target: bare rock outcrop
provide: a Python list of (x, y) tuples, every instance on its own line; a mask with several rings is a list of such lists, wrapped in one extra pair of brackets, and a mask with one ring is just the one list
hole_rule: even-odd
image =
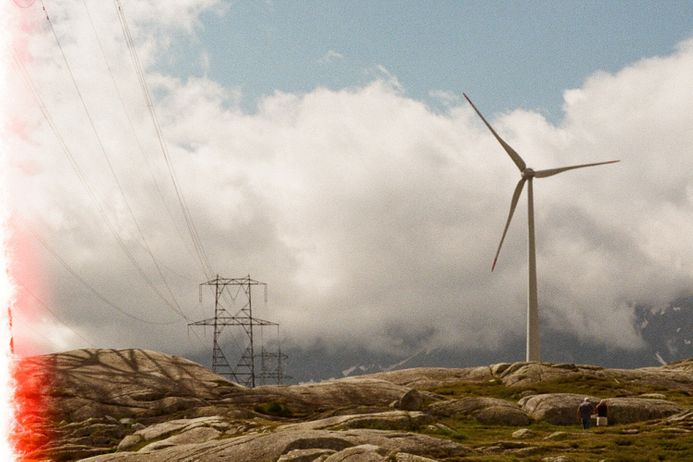
[[(234, 438), (222, 439), (195, 444), (188, 444), (154, 450), (142, 450), (135, 452), (120, 452), (112, 454), (106, 454), (84, 459), (84, 462), (178, 462), (193, 460), (235, 460), (247, 462), (273, 462), (298, 450), (307, 450), (311, 453), (327, 450), (334, 451), (326, 460), (347, 449), (366, 445), (370, 447), (369, 452), (389, 457), (395, 457), (401, 453), (436, 459), (459, 457), (473, 453), (471, 449), (465, 447), (461, 444), (416, 433), (358, 429), (342, 431), (314, 430), (290, 430), (267, 433), (256, 433)], [(350, 460), (335, 458), (331, 460)], [(353, 454), (348, 451), (345, 455)]]
[(523, 426), (529, 424), (530, 420), (526, 413), (515, 403), (501, 399), (478, 397), (467, 397), (465, 398), (441, 401), (431, 404), (426, 410), (434, 416), (443, 417), (453, 417), (465, 419), (473, 419), (485, 424)]
[(489, 367), (476, 367), (472, 368), (418, 368), (399, 370), (373, 374), (369, 377), (385, 380), (395, 384), (417, 389), (423, 389), (437, 387), (462, 381), (473, 382), (486, 382), (494, 378), (490, 371)]
[[(91, 350), (87, 349), (23, 359), (17, 367), (18, 389), (16, 393), (21, 419), (13, 437), (25, 448), (24, 460), (76, 461), (163, 461), (206, 460), (273, 461), (339, 461), (360, 460), (416, 462), (463, 457), (470, 454), (512, 454), (521, 458), (535, 454), (538, 448), (527, 442), (539, 436), (526, 433), (524, 441), (487, 442), (474, 444), (475, 451), (447, 438), (464, 440), (465, 435), (443, 419), (461, 422), (470, 419), (486, 424), (526, 427), (535, 421), (577, 426), (576, 409), (585, 394), (551, 392), (574, 389), (607, 391), (610, 424), (649, 420), (647, 427), (662, 427), (671, 435), (684, 435), (693, 430), (690, 408), (686, 408), (693, 385), (693, 360), (662, 367), (625, 370), (573, 364), (507, 363), (463, 369), (419, 368), (309, 384), (247, 388), (232, 383), (189, 360), (146, 350)], [(661, 399), (668, 395), (678, 403)]]
[(414, 431), (425, 425), (432, 423), (433, 417), (428, 414), (416, 411), (412, 412), (406, 411), (390, 411), (386, 412), (335, 416), (316, 420), (284, 425), (277, 428), (276, 431), (299, 430), (337, 430), (366, 428), (386, 430), (409, 431)]
[(556, 364), (533, 362), (500, 363), (487, 366), (467, 368), (415, 368), (374, 374), (370, 376), (412, 388), (423, 389), (443, 386), (460, 382), (483, 383), (495, 380), (509, 387), (516, 388), (529, 388), (535, 384), (556, 381), (570, 382), (588, 378), (602, 380), (616, 385), (620, 383), (643, 384), (656, 388), (671, 390), (690, 390), (693, 383), (693, 359), (688, 359), (660, 367), (650, 367), (634, 369), (607, 369), (598, 366), (563, 363)]
[(279, 386), (260, 386), (240, 394), (232, 395), (222, 401), (223, 404), (252, 409), (259, 403), (283, 403), (293, 414), (304, 415), (317, 415), (327, 412), (331, 413), (352, 414), (361, 409), (369, 411), (383, 411), (389, 409), (389, 405), (407, 393), (410, 389), (406, 387), (368, 376), (364, 376), (299, 385)]
[(610, 398), (606, 400), (609, 410), (609, 422), (615, 424), (624, 424), (663, 418), (684, 412), (684, 408), (670, 401), (659, 399), (635, 398)]
[(146, 350), (81, 349), (57, 354), (25, 359), (18, 368), (41, 368), (46, 382), (19, 390), (27, 396), (40, 396), (46, 411), (57, 419), (75, 422), (106, 416), (117, 418), (130, 417), (154, 417), (201, 406), (211, 401), (217, 401), (242, 389), (239, 385), (233, 384), (198, 364), (183, 358)]
[[(578, 406), (583, 399), (584, 395), (561, 393), (532, 395), (521, 399), (519, 403), (523, 410), (535, 421), (544, 421), (558, 425), (572, 425), (577, 421), (576, 411)], [(684, 408), (672, 402), (658, 399), (636, 398), (607, 398), (609, 424), (622, 424), (664, 418), (684, 411)], [(599, 398), (592, 396), (588, 396), (593, 403), (599, 402)]]
[(550, 382), (569, 382), (576, 383), (590, 379), (597, 380), (614, 385), (622, 383), (646, 385), (650, 387), (671, 390), (689, 390), (693, 382), (693, 377), (690, 372), (693, 367), (693, 360), (690, 359), (662, 367), (630, 369), (607, 369), (597, 366), (565, 363), (559, 364), (529, 362), (507, 363), (490, 366), (494, 377), (507, 386), (517, 388), (530, 387), (534, 384)]
[[(557, 425), (567, 425), (576, 424), (577, 420), (576, 412), (579, 405), (583, 400), (585, 396), (576, 394), (564, 393), (552, 393), (546, 394), (532, 395), (521, 399), (518, 403), (531, 419), (538, 421), (545, 421)], [(598, 402), (600, 398), (588, 396), (592, 402)]]

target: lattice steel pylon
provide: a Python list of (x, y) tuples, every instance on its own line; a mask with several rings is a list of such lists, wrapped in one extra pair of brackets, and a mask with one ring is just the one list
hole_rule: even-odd
[[(213, 326), (213, 334), (212, 371), (240, 384), (251, 387), (256, 387), (254, 328), (260, 326), (279, 326), (277, 323), (253, 317), (252, 306), (252, 287), (262, 285), (266, 288), (267, 284), (251, 279), (250, 275), (242, 278), (221, 278), (218, 274), (215, 278), (199, 285), (201, 291), (203, 286), (210, 286), (214, 288), (215, 294), (215, 301), (214, 318), (190, 323), (189, 326)], [(232, 369), (221, 346), (220, 338), (224, 328), (230, 326), (241, 326), (248, 338), (248, 344), (235, 368)], [(221, 298), (228, 286), (237, 287), (244, 292), (247, 301), (235, 316), (230, 316), (221, 303)]]
[(291, 379), (292, 377), (284, 373), (284, 361), (289, 357), (281, 351), (281, 347), (278, 347), (276, 352), (268, 351), (262, 346), (260, 356), (259, 354), (261, 371), (258, 377), (263, 385), (268, 383), (268, 381), (273, 381), (279, 385), (283, 384), (286, 379)]

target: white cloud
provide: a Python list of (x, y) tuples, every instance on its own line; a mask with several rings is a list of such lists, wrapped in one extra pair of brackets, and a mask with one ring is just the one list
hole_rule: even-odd
[(450, 107), (454, 105), (458, 105), (461, 98), (459, 94), (450, 91), (438, 90), (429, 91), (429, 96), (442, 104), (446, 107)]
[(343, 54), (336, 51), (332, 49), (329, 49), (319, 60), (319, 62), (324, 63), (330, 63), (343, 60), (345, 57)]
[[(357, 343), (376, 350), (397, 351), (418, 340), (421, 346), (457, 345), (494, 347), (523, 334), (526, 290), (525, 207), (522, 201), (508, 235), (496, 273), (488, 271), (517, 177), (516, 169), (467, 104), (454, 104), (443, 115), (404, 95), (395, 74), (380, 66), (370, 85), (338, 91), (319, 89), (303, 94), (278, 93), (264, 98), (253, 115), (238, 108), (238, 93), (206, 78), (181, 80), (149, 71), (148, 81), (157, 96), (156, 106), (179, 181), (214, 269), (226, 277), (249, 274), (270, 284), (270, 304), (257, 307), (257, 316), (281, 321), (283, 333), (295, 343), (310, 344), (319, 338), (338, 343)], [(640, 345), (632, 324), (634, 303), (665, 304), (691, 286), (693, 251), (689, 243), (693, 194), (690, 186), (693, 94), (685, 83), (693, 81), (693, 47), (685, 44), (669, 56), (643, 60), (615, 74), (594, 74), (582, 87), (565, 92), (565, 120), (556, 127), (535, 112), (517, 111), (490, 119), (496, 128), (536, 169), (617, 158), (621, 164), (571, 172), (535, 183), (542, 316), (556, 329), (578, 333), (585, 341), (624, 348)], [(115, 47), (106, 49), (152, 174), (143, 160), (105, 69), (97, 60), (81, 60), (78, 52), (99, 56), (77, 4), (65, 3), (60, 30), (77, 77), (136, 216), (181, 305), (191, 320), (212, 316), (208, 293), (202, 306), (196, 301), (201, 275), (126, 52)], [(20, 157), (15, 164), (14, 200), (18, 220), (30, 224), (84, 279), (131, 314), (158, 322), (176, 317), (146, 285), (119, 248), (27, 94), (18, 97), (18, 121), (29, 135), (10, 140)], [(31, 36), (32, 73), (62, 133), (132, 253), (157, 285), (159, 280), (95, 141), (45, 27)], [(40, 269), (26, 268), (17, 276), (47, 287), (54, 310), (80, 332), (108, 346), (142, 346), (180, 353), (209, 349), (187, 333), (184, 321), (172, 326), (152, 326), (132, 321), (109, 308), (83, 289), (36, 241), (30, 247)], [(155, 17), (158, 39), (145, 40), (144, 55), (152, 57), (166, 48), (166, 31), (194, 32), (200, 12), (219, 7), (219, 1), (186, 0), (175, 8), (162, 0), (146, 8), (137, 1), (125, 4), (141, 35)], [(54, 349), (79, 340), (63, 331)], [(106, 24), (108, 15), (100, 10), (95, 15)], [(166, 201), (164, 206), (156, 191), (157, 183)]]

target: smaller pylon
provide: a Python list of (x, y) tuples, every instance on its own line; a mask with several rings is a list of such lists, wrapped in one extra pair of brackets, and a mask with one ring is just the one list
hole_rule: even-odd
[(262, 386), (271, 382), (281, 385), (288, 379), (293, 378), (290, 376), (285, 374), (284, 369), (284, 362), (289, 356), (281, 352), (281, 347), (278, 347), (276, 352), (267, 351), (264, 346), (261, 348), (260, 361), (261, 370), (258, 377)]

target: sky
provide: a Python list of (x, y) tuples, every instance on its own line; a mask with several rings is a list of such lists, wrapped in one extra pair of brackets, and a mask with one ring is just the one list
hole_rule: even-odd
[[(495, 349), (524, 336), (526, 303), (526, 203), (520, 203), (494, 273), (489, 271), (519, 172), (461, 95), (465, 91), (505, 140), (535, 169), (618, 159), (622, 162), (535, 181), (540, 316), (544, 325), (591, 344), (628, 352), (644, 345), (634, 321), (637, 304), (659, 308), (692, 291), (693, 257), (689, 228), (693, 222), (693, 131), (693, 2), (268, 1), (178, 0), (120, 1), (123, 23), (112, 1), (46, 0), (20, 8), (9, 0), (3, 7), (16, 25), (5, 67), (11, 97), (1, 103), (9, 121), (3, 129), (8, 141), (12, 276), (16, 283), (15, 344), (20, 355), (87, 347), (146, 348), (194, 357), (210, 349), (212, 333), (186, 324), (213, 316), (213, 293), (198, 286), (212, 277), (252, 277), (268, 284), (268, 297), (255, 297), (255, 316), (281, 323), (280, 332), (266, 331), (293, 347), (360, 345), (376, 353), (410, 354), (421, 349), (470, 346)], [(124, 23), (135, 48), (128, 49)]]

